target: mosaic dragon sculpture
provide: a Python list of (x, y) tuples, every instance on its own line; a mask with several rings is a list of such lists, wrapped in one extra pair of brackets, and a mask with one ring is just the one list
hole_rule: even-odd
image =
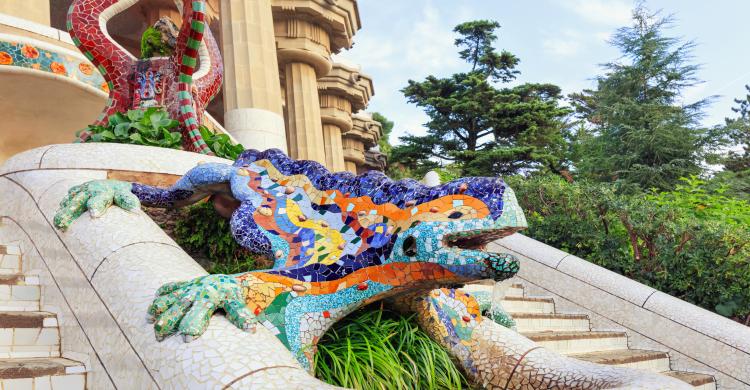
[[(183, 21), (171, 56), (142, 59), (138, 59), (112, 39), (105, 29), (108, 21), (140, 0), (74, 0), (69, 10), (67, 21), (67, 27), (73, 41), (79, 49), (97, 68), (107, 83), (109, 95), (104, 111), (94, 124), (105, 125), (112, 114), (154, 106), (163, 107), (179, 122), (186, 150), (207, 154), (212, 154), (201, 135), (199, 129), (206, 107), (219, 91), (222, 83), (223, 65), (219, 49), (206, 23), (205, 1), (180, 1)], [(79, 136), (83, 141), (91, 135), (84, 130)], [(200, 59), (200, 68), (196, 67)]]
[[(435, 187), (427, 187), (413, 180), (392, 181), (378, 171), (356, 176), (348, 172), (332, 173), (316, 162), (290, 160), (281, 152), (273, 149), (263, 152), (251, 150), (243, 152), (234, 164), (206, 163), (191, 169), (173, 186), (165, 189), (141, 184), (107, 180), (89, 182), (72, 188), (55, 217), (55, 225), (64, 230), (87, 209), (95, 216), (102, 215), (112, 203), (128, 210), (138, 209), (139, 204), (161, 207), (182, 207), (211, 195), (231, 198), (240, 204), (231, 215), (231, 228), (237, 242), (251, 251), (271, 257), (275, 262), (273, 269), (230, 275), (210, 275), (193, 280), (163, 285), (149, 310), (158, 339), (177, 333), (189, 340), (202, 334), (215, 310), (223, 309), (231, 322), (243, 329), (250, 329), (259, 324), (271, 330), (305, 367), (310, 368), (317, 341), (332, 324), (357, 308), (380, 299), (488, 278), (499, 280), (513, 276), (518, 269), (518, 261), (509, 254), (490, 253), (480, 250), (483, 244), (524, 228), (525, 220), (511, 189), (498, 178), (465, 178)], [(479, 310), (458, 318), (467, 323), (481, 320)], [(458, 329), (448, 320), (443, 326), (451, 333)]]

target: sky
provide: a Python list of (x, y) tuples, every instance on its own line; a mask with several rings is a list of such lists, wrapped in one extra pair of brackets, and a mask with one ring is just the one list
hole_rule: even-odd
[[(397, 143), (397, 137), (406, 133), (423, 134), (427, 117), (420, 108), (408, 103), (400, 91), (409, 79), (422, 80), (428, 75), (443, 77), (467, 70), (467, 66), (458, 56), (454, 41), (453, 27), (462, 22), (479, 19), (492, 19), (501, 23), (496, 48), (510, 51), (521, 59), (518, 69), (521, 73), (512, 85), (528, 82), (552, 83), (560, 86), (565, 94), (594, 86), (593, 77), (604, 73), (599, 64), (616, 60), (621, 54), (606, 42), (618, 27), (629, 25), (633, 2), (625, 0), (358, 0), (362, 28), (354, 37), (355, 47), (336, 56), (361, 65), (362, 72), (373, 77), (375, 93), (367, 110), (380, 112), (395, 122), (391, 143)], [(744, 84), (750, 84), (750, 53), (745, 46), (748, 36), (747, 17), (750, 13), (750, 0), (646, 0), (645, 5), (652, 10), (662, 10), (664, 14), (673, 14), (677, 21), (667, 34), (696, 42), (694, 63), (702, 65), (697, 76), (704, 82), (684, 92), (683, 101), (688, 103), (710, 96), (719, 95), (707, 109), (702, 123), (707, 126), (723, 123), (724, 118), (732, 115), (733, 98), (745, 96)]]

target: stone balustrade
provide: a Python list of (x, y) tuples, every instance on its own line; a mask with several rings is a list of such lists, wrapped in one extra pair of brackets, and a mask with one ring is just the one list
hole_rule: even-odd
[(489, 251), (509, 250), (521, 260), (520, 270), (517, 276), (534, 295), (552, 296), (558, 310), (564, 312), (589, 312), (593, 327), (600, 329), (625, 330), (630, 336), (628, 341), (631, 348), (668, 351), (674, 365), (670, 369), (710, 373), (715, 376), (718, 388), (737, 389), (750, 387), (750, 328), (639, 283), (582, 259), (519, 234), (515, 234), (487, 245)]

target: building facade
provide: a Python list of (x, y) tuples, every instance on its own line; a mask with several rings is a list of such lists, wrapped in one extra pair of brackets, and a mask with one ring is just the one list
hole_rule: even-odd
[[(225, 76), (222, 91), (208, 108), (209, 121), (217, 131), (225, 131), (246, 147), (256, 149), (279, 148), (294, 158), (318, 161), (334, 171), (346, 170), (356, 173), (384, 167), (384, 157), (375, 148), (382, 132), (380, 125), (364, 112), (374, 92), (372, 80), (356, 65), (333, 59), (333, 55), (351, 48), (361, 24), (356, 0), (208, 0), (209, 27), (219, 42), (224, 61)], [(33, 77), (42, 75), (45, 69), (54, 76), (50, 82), (42, 82), (42, 90), (66, 89), (59, 79), (66, 76), (93, 89), (100, 89), (96, 80), (69, 68), (85, 69), (85, 59), (79, 59), (66, 32), (66, 14), (72, 0), (8, 0), (0, 2), (0, 40), (8, 45), (42, 47), (71, 61), (61, 61), (67, 73), (18, 61), (0, 59), (0, 73), (0, 83), (15, 87), (15, 92), (5, 95), (5, 103), (0, 99), (0, 108), (14, 112), (17, 117), (0, 129), (0, 134), (9, 141), (0, 152), (0, 159), (4, 160), (16, 152), (47, 143), (72, 139), (72, 133), (96, 118), (96, 114), (86, 118), (103, 96), (100, 90), (84, 94), (56, 92), (58, 103), (47, 101), (38, 89), (25, 92), (27, 85), (41, 83)], [(179, 25), (181, 16), (173, 0), (139, 0), (132, 5), (109, 21), (106, 28), (113, 39), (135, 56), (140, 55), (140, 36), (147, 27), (166, 15)], [(42, 112), (24, 114), (19, 107), (36, 101)], [(61, 119), (63, 107), (71, 113), (69, 120)], [(37, 142), (27, 136), (35, 132)]]

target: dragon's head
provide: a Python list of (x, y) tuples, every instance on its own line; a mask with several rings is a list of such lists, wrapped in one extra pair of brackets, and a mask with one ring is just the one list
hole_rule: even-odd
[(513, 276), (518, 270), (518, 262), (512, 255), (486, 252), (483, 247), (490, 242), (526, 228), (526, 221), (513, 192), (500, 178), (464, 178), (440, 186), (440, 191), (447, 194), (413, 207), (419, 209), (409, 227), (399, 232), (395, 238), (393, 248), (389, 260), (400, 262), (421, 262), (436, 263), (447, 269), (460, 278), (469, 280), (474, 279), (489, 278), (500, 280)]

